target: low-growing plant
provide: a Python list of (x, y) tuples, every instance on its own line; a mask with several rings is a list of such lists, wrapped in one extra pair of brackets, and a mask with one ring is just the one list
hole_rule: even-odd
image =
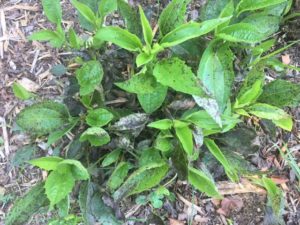
[[(272, 0), (264, 1), (242, 0), (208, 1), (201, 11), (198, 21), (185, 22), (186, 7), (191, 0), (172, 0), (159, 16), (158, 25), (153, 28), (142, 7), (137, 10), (122, 0), (108, 0), (70, 1), (77, 10), (82, 28), (89, 31), (87, 36), (77, 34), (73, 28), (65, 31), (62, 25), (62, 11), (59, 0), (42, 0), (45, 16), (56, 26), (56, 30), (43, 30), (30, 35), (29, 40), (48, 41), (53, 47), (88, 53), (90, 59), (78, 58), (74, 59), (78, 66), (74, 72), (73, 67), (63, 68), (76, 76), (75, 91), (70, 97), (78, 102), (75, 108), (57, 101), (50, 100), (40, 101), (27, 107), (18, 114), (16, 123), (23, 131), (31, 134), (33, 138), (47, 139), (47, 146), (61, 146), (61, 157), (53, 156), (31, 159), (29, 163), (49, 172), (45, 182), (34, 187), (34, 195), (42, 201), (35, 202), (30, 191), (20, 202), (25, 201), (28, 208), (17, 202), (6, 220), (6, 224), (21, 224), (29, 218), (28, 210), (34, 211), (45, 205), (51, 210), (57, 207), (61, 212), (61, 219), (50, 224), (58, 224), (63, 220), (67, 224), (72, 224), (79, 219), (69, 215), (71, 192), (81, 208), (81, 216), (86, 224), (122, 224), (121, 218), (116, 218), (111, 208), (104, 204), (101, 196), (109, 194), (116, 204), (127, 197), (159, 187), (148, 195), (138, 197), (137, 202), (144, 204), (151, 202), (154, 208), (160, 208), (164, 197), (168, 197), (171, 193), (163, 186), (158, 186), (161, 182), (175, 179), (186, 180), (196, 189), (213, 198), (222, 198), (215, 184), (211, 171), (204, 166), (200, 169), (194, 163), (203, 159), (203, 153), (208, 152), (222, 165), (228, 178), (234, 182), (238, 182), (244, 167), (231, 161), (238, 158), (244, 164), (244, 159), (227, 150), (220, 141), (219, 137), (241, 126), (245, 117), (258, 121), (262, 119), (268, 120), (283, 130), (292, 131), (293, 119), (283, 108), (296, 106), (300, 101), (300, 86), (283, 79), (266, 82), (265, 69), (273, 69), (280, 73), (286, 68), (298, 70), (298, 69), (280, 62), (275, 56), (297, 42), (293, 42), (285, 47), (276, 50), (277, 38), (276, 33), (292, 5), (292, 0)], [(111, 46), (109, 42), (129, 52), (130, 66), (125, 79), (105, 76), (106, 66), (103, 56)], [(107, 79), (114, 82), (115, 88), (125, 96), (136, 98), (140, 105), (109, 107), (106, 99), (112, 89), (105, 84)], [(125, 22), (125, 27), (106, 26), (106, 18), (117, 9)], [(16, 96), (24, 100), (34, 96), (17, 83), (13, 88)], [(271, 188), (275, 189), (267, 178), (263, 178), (260, 184), (271, 192)], [(71, 133), (75, 134), (70, 143), (66, 143), (65, 135)]]

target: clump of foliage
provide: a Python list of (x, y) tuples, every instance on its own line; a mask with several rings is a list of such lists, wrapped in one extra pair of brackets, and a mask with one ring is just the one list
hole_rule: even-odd
[[(194, 188), (210, 197), (221, 198), (208, 165), (197, 169), (195, 162), (205, 162), (204, 152), (214, 157), (217, 162), (223, 166), (226, 175), (232, 182), (238, 182), (247, 162), (222, 142), (230, 143), (230, 133), (242, 128), (243, 118), (254, 118), (268, 120), (281, 129), (291, 132), (293, 125), (293, 119), (283, 108), (299, 104), (300, 86), (283, 79), (277, 79), (269, 83), (266, 82), (265, 68), (283, 71), (288, 66), (282, 63), (276, 58), (277, 54), (295, 43), (281, 49), (273, 50), (277, 40), (276, 35), (281, 23), (290, 10), (292, 4), (292, 0), (219, 0), (211, 0), (201, 9), (199, 20), (186, 22), (185, 17), (187, 6), (191, 0), (172, 0), (159, 16), (158, 25), (154, 30), (140, 5), (137, 10), (122, 0), (94, 0), (84, 1), (70, 0), (78, 13), (81, 27), (88, 31), (89, 37), (80, 35), (72, 28), (65, 31), (62, 25), (62, 11), (59, 0), (42, 0), (45, 16), (56, 26), (56, 30), (43, 30), (30, 35), (29, 40), (48, 41), (53, 47), (71, 51), (81, 51), (89, 57), (77, 57), (71, 60), (79, 65), (74, 72), (73, 67), (56, 66), (51, 69), (53, 73), (61, 75), (68, 71), (76, 76), (67, 91), (64, 103), (51, 100), (40, 101), (27, 107), (18, 114), (16, 124), (25, 132), (30, 133), (34, 138), (47, 139), (47, 147), (56, 146), (61, 150), (59, 155), (32, 159), (27, 162), (49, 172), (45, 184), (39, 184), (34, 192), (30, 191), (23, 200), (30, 206), (25, 208), (18, 202), (7, 219), (7, 224), (23, 224), (29, 216), (23, 212), (30, 209), (35, 210), (37, 206), (49, 206), (50, 210), (57, 208), (63, 218), (51, 224), (76, 224), (80, 218), (69, 215), (71, 193), (81, 210), (81, 217), (86, 224), (122, 224), (122, 218), (116, 218), (111, 208), (104, 204), (101, 196), (110, 195), (116, 204), (126, 197), (152, 190), (149, 195), (138, 196), (137, 201), (146, 205), (148, 201), (156, 208), (162, 207), (162, 198), (170, 196), (170, 191), (164, 187), (171, 181), (178, 179), (188, 181)], [(108, 60), (115, 60), (105, 56), (109, 50), (118, 48), (119, 53), (125, 54), (130, 65), (124, 78), (125, 68), (114, 70), (115, 74), (109, 73)], [(105, 26), (108, 15), (117, 10), (124, 19), (126, 27)], [(127, 103), (117, 103), (115, 107), (110, 107), (112, 89), (132, 100)], [(34, 97), (20, 86), (16, 84), (13, 92), (23, 100)], [(264, 178), (258, 184), (267, 186), (268, 192), (278, 191), (270, 179)], [(67, 143), (66, 135), (71, 132), (75, 134), (71, 143)], [(32, 201), (32, 195), (43, 200), (39, 202)], [(75, 106), (69, 103), (70, 99), (76, 102)]]

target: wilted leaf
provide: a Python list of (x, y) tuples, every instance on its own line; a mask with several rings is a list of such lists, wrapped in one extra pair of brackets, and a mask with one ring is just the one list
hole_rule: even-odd
[(22, 225), (28, 222), (33, 215), (33, 214), (38, 212), (44, 207), (48, 206), (49, 202), (45, 193), (44, 187), (44, 183), (40, 183), (36, 185), (21, 198), (18, 199), (14, 204), (7, 215), (6, 214), (5, 223), (7, 225)]
[(140, 168), (130, 175), (130, 176), (122, 185), (113, 195), (114, 199), (118, 202), (119, 201), (123, 198), (127, 196), (139, 193), (149, 189), (159, 184), (159, 183), (167, 173), (169, 168), (167, 164), (165, 163), (156, 163), (152, 164), (149, 164)]

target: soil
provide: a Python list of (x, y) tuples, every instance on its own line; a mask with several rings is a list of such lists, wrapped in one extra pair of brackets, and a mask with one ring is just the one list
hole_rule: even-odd
[[(51, 28), (51, 24), (46, 19), (42, 12), (40, 0), (0, 0), (0, 117), (1, 121), (0, 132), (4, 144), (0, 144), (0, 224), (4, 224), (5, 215), (12, 206), (15, 199), (22, 195), (39, 181), (45, 179), (46, 175), (42, 171), (28, 165), (16, 167), (11, 164), (17, 151), (30, 142), (30, 137), (15, 131), (17, 130), (14, 120), (17, 113), (27, 105), (32, 104), (31, 100), (21, 101), (14, 97), (12, 90), (12, 84), (17, 80), (25, 87), (38, 95), (42, 99), (50, 99), (61, 100), (64, 92), (64, 87), (68, 86), (71, 74), (61, 77), (55, 77), (50, 71), (52, 65), (68, 63), (68, 53), (59, 51), (52, 48), (47, 43), (30, 42), (25, 39), (33, 32), (43, 28)], [(225, 224), (244, 225), (258, 225), (263, 224), (266, 210), (266, 195), (262, 193), (255, 193), (236, 194), (232, 190), (232, 194), (226, 195), (226, 202), (218, 202), (204, 197), (184, 183), (178, 182), (171, 185), (171, 189), (176, 195), (176, 201), (166, 200), (161, 210), (156, 210), (149, 206), (137, 206), (132, 198), (125, 201), (121, 207), (121, 211), (132, 219), (128, 224), (150, 224), (144, 220), (147, 216), (154, 213), (162, 217), (171, 225), (189, 224), (198, 225), (221, 225)], [(299, 166), (300, 160), (300, 106), (290, 111), (294, 115), (295, 125), (292, 134), (277, 132), (274, 137), (268, 137), (260, 130), (259, 150), (252, 159), (254, 165), (261, 170), (273, 170), (276, 177), (285, 194), (286, 204), (284, 216), (287, 225), (300, 225), (300, 203), (299, 182), (292, 171), (286, 167), (286, 163), (279, 155), (274, 145), (282, 146), (282, 143), (287, 143)], [(284, 32), (281, 38), (282, 44), (290, 40), (300, 39), (300, 20), (293, 20), (283, 27)], [(75, 13), (68, 0), (63, 0), (64, 12), (64, 26), (69, 27), (76, 21), (74, 17)], [(282, 54), (289, 56), (291, 65), (300, 66), (300, 45), (296, 45)], [(153, 22), (157, 21), (158, 3), (154, 0), (143, 0), (143, 4), (152, 6), (147, 10), (153, 16)], [(204, 1), (195, 1), (189, 7), (189, 18), (196, 18), (200, 8)], [(36, 139), (39, 147), (38, 155), (51, 155), (55, 153), (55, 149), (45, 148), (45, 142)], [(51, 214), (36, 215), (29, 223), (33, 225), (46, 224)], [(291, 81), (300, 83), (299, 72), (288, 71), (286, 75)], [(122, 25), (122, 21), (115, 15), (107, 20), (114, 25)], [(169, 0), (160, 0), (161, 7), (167, 4)], [(113, 73), (115, 62), (107, 72)], [(142, 2), (130, 0), (133, 5)], [(270, 73), (270, 78), (277, 75)], [(160, 224), (158, 221), (153, 224)], [(116, 54), (112, 50), (112, 55)]]

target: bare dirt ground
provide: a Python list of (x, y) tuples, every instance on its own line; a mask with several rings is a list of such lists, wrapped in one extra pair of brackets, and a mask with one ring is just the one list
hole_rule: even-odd
[[(0, 125), (0, 224), (3, 224), (3, 219), (17, 197), (22, 195), (40, 180), (44, 179), (46, 175), (36, 168), (29, 166), (14, 166), (14, 156), (22, 147), (30, 142), (30, 137), (13, 131), (17, 129), (14, 123), (15, 115), (26, 105), (31, 104), (30, 100), (24, 102), (15, 98), (12, 92), (12, 85), (15, 81), (19, 81), (26, 88), (44, 99), (62, 99), (63, 88), (67, 85), (66, 77), (56, 77), (50, 73), (51, 66), (65, 62), (67, 53), (55, 50), (44, 43), (28, 42), (26, 38), (34, 31), (50, 26), (43, 15), (40, 0), (0, 0)], [(162, 209), (155, 212), (168, 219), (170, 225), (193, 224), (224, 225), (228, 224), (243, 225), (262, 225), (265, 214), (266, 194), (260, 190), (252, 187), (247, 191), (239, 191), (240, 186), (229, 186), (234, 184), (219, 182), (220, 189), (227, 193), (227, 198), (221, 202), (206, 199), (184, 183), (176, 183), (172, 188), (177, 195), (175, 202), (166, 201)], [(282, 146), (282, 143), (287, 143), (299, 165), (300, 159), (300, 107), (292, 110), (295, 120), (295, 128), (291, 134), (277, 133), (275, 138), (271, 142), (269, 137), (260, 136), (260, 144), (255, 163), (260, 170), (274, 170), (274, 178), (284, 191), (286, 200), (285, 215), (286, 225), (300, 225), (300, 203), (299, 184), (293, 172), (287, 168), (287, 164), (277, 153), (276, 146)], [(137, 207), (132, 201), (124, 202), (124, 212), (138, 219), (143, 218), (151, 212), (151, 207)], [(284, 27), (286, 34), (282, 39), (299, 39), (300, 19)], [(69, 0), (62, 0), (65, 9), (64, 26), (69, 28), (74, 22), (74, 10), (70, 7)], [(298, 45), (283, 54), (289, 57), (291, 65), (300, 66), (300, 46)], [(46, 149), (44, 143), (37, 140), (39, 148), (38, 155), (52, 155), (55, 149)], [(198, 10), (203, 1), (195, 1), (190, 8), (190, 17), (197, 17)], [(47, 224), (48, 214), (41, 216), (34, 217), (29, 224)], [(300, 82), (299, 73), (288, 71), (290, 81)], [(148, 4), (156, 4), (156, 1), (144, 1)], [(135, 221), (128, 224), (143, 224)], [(161, 1), (162, 4), (169, 1)], [(248, 192), (243, 194), (239, 192)]]

